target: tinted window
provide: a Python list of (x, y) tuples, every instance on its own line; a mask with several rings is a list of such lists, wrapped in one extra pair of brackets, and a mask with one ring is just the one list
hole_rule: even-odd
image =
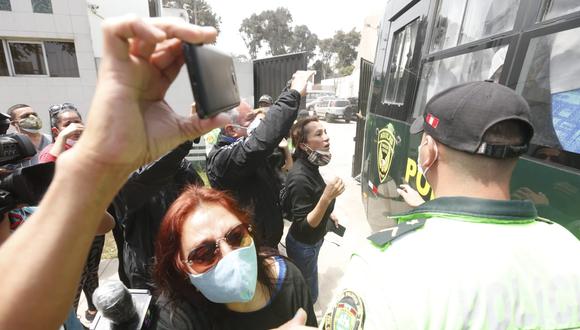
[(51, 0), (31, 0), (33, 11), (35, 13), (52, 13), (52, 5)]
[(0, 41), (0, 76), (9, 76), (9, 72), (6, 60), (6, 56), (4, 48), (4, 44)]
[(349, 101), (333, 101), (333, 106), (338, 107), (344, 107), (350, 105)]
[(393, 46), (390, 55), (387, 86), (385, 92), (383, 102), (388, 103), (400, 104), (404, 103), (407, 87), (407, 83), (411, 72), (410, 69), (414, 52), (418, 26), (418, 21), (416, 20), (402, 29), (395, 33), (393, 39)]
[(512, 30), (514, 25), (520, 0), (441, 0), (439, 4), (437, 18), (434, 29), (432, 41), (430, 47), (431, 52), (442, 50), (484, 38), (495, 34)]
[(498, 47), (485, 49), (474, 52), (443, 59), (427, 63), (423, 67), (420, 84), (413, 117), (416, 118), (421, 114), (424, 106), (431, 97), (440, 91), (458, 84), (474, 81), (482, 81), (488, 79), (498, 80), (502, 70), (508, 46), (507, 45)]
[(11, 11), (11, 5), (10, 0), (0, 0), (0, 10), (7, 11)]
[(542, 17), (542, 20), (547, 20), (568, 14), (575, 12), (580, 10), (580, 2), (577, 0), (544, 0), (544, 9)]
[[(557, 149), (562, 149), (567, 152), (580, 154), (580, 82), (578, 78), (580, 74), (580, 28), (570, 30), (534, 38), (530, 42), (516, 90), (522, 94), (529, 103), (533, 114), (533, 122), (536, 131), (534, 136), (533, 143), (542, 146)], [(564, 164), (578, 167), (578, 165)]]
[(42, 44), (36, 43), (9, 42), (10, 53), (14, 68), (15, 74), (30, 75), (47, 75), (46, 68), (44, 61), (43, 49)]
[(53, 41), (44, 43), (50, 75), (54, 77), (79, 77), (79, 73), (75, 49), (74, 42), (51, 42)]

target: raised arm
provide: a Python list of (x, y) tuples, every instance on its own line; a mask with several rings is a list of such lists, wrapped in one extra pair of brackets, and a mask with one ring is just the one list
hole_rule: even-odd
[(301, 97), (305, 95), (307, 83), (315, 72), (311, 71), (297, 71), (294, 75), (292, 80), (291, 87), (283, 92), (275, 103), (271, 106), (266, 115), (260, 124), (248, 137), (238, 140), (230, 146), (220, 149), (210, 162), (220, 164), (220, 166), (213, 166), (208, 163), (208, 175), (233, 180), (254, 173), (255, 165), (270, 155), (288, 133), (294, 121), (295, 121), (300, 104)]
[(145, 22), (133, 16), (107, 21), (103, 27), (104, 37), (103, 58), (96, 91), (85, 130), (76, 147), (61, 155), (57, 161), (55, 176), (37, 211), (0, 248), (0, 293), (0, 329), (57, 329), (70, 309), (89, 248), (105, 209), (131, 172), (143, 164), (151, 162), (186, 140), (192, 139), (224, 123), (226, 119), (220, 116), (207, 120), (199, 120), (196, 116), (182, 117), (173, 112), (163, 100), (166, 92), (182, 65), (181, 40), (197, 43), (210, 42), (215, 39), (216, 29), (195, 27), (177, 19), (161, 18)]

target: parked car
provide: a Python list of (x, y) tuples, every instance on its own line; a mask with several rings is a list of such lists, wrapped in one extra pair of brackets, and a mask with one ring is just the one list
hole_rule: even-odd
[(332, 100), (322, 101), (316, 105), (314, 107), (315, 114), (319, 117), (323, 117), (327, 122), (331, 122), (336, 119), (344, 119), (345, 123), (349, 123), (352, 118), (352, 111), (350, 106), (350, 102), (346, 99), (336, 99)]
[(314, 110), (314, 106), (319, 102), (325, 100), (335, 99), (336, 97), (333, 92), (327, 91), (323, 91), (316, 90), (312, 91), (308, 91), (306, 95), (306, 108), (309, 112)]

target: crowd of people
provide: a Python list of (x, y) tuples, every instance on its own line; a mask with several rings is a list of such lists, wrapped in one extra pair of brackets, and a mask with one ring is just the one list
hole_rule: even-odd
[[(182, 65), (181, 42), (212, 43), (216, 36), (216, 29), (196, 26), (168, 18), (142, 19), (126, 17), (106, 21), (103, 31), (103, 55), (96, 92), (85, 124), (74, 104), (64, 103), (49, 107), (51, 137), (41, 134), (42, 122), (31, 107), (20, 103), (6, 110), (15, 131), (28, 137), (39, 155), (8, 165), (7, 171), (55, 161), (56, 167), (52, 181), (39, 205), (20, 205), (3, 215), (0, 225), (0, 268), (4, 270), (0, 282), (0, 329), (81, 329), (75, 313), (82, 290), (89, 304), (84, 316), (91, 320), (97, 312), (91, 297), (98, 283), (97, 272), (105, 233), (113, 230), (119, 256), (119, 278), (128, 288), (149, 290), (153, 296), (150, 329), (294, 329), (321, 326), (326, 329), (509, 328), (560, 329), (580, 327), (580, 264), (571, 262), (580, 252), (580, 242), (559, 225), (538, 217), (533, 203), (509, 200), (509, 181), (519, 155), (525, 152), (533, 133), (527, 102), (512, 90), (491, 82), (475, 82), (454, 87), (435, 95), (410, 130), (422, 135), (418, 163), (438, 198), (424, 203), (405, 185), (399, 192), (417, 207), (399, 218), (399, 226), (371, 235), (353, 256), (340, 290), (322, 319), (317, 319), (313, 307), (318, 297), (318, 256), (329, 226), (339, 225), (334, 212), (336, 198), (345, 191), (345, 183), (338, 177), (323, 179), (318, 168), (331, 162), (330, 141), (323, 123), (298, 109), (313, 71), (297, 71), (278, 98), (261, 97), (258, 110), (243, 101), (237, 108), (208, 119), (177, 115), (163, 99)], [(194, 139), (217, 128), (216, 142), (207, 158), (208, 187), (186, 158)], [(284, 218), (292, 222), (286, 238), (286, 257), (280, 253)]]

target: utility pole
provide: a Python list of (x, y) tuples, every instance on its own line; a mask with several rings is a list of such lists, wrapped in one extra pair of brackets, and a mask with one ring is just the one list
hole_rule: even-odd
[(197, 2), (196, 0), (192, 0), (193, 6), (193, 22), (191, 23), (196, 24), (197, 24)]

